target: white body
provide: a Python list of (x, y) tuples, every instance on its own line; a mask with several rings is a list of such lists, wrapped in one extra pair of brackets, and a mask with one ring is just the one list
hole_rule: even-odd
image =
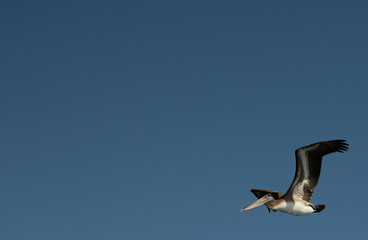
[(301, 216), (309, 214), (315, 212), (315, 211), (312, 207), (307, 205), (308, 203), (305, 201), (301, 201), (289, 202), (283, 201), (280, 203), (273, 207), (273, 210), (281, 211), (287, 213), (299, 216)]

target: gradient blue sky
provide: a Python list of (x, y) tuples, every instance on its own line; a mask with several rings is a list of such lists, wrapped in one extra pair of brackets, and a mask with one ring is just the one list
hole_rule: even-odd
[[(368, 238), (367, 220), (368, 210), (363, 204), (367, 198), (368, 86), (368, 1), (74, 1), (5, 1), (0, 5), (1, 39), (0, 103), (1, 109), (0, 128), (0, 206), (0, 238), (6, 240), (33, 239), (37, 240), (152, 239), (311, 239), (355, 239)], [(324, 160), (321, 178), (311, 202), (326, 205), (324, 212), (301, 217), (280, 213), (268, 213), (264, 207), (240, 214), (240, 209), (255, 200), (250, 188), (260, 188), (286, 191), (294, 175), (294, 149), (320, 140), (347, 139), (352, 147), (348, 153), (328, 155)]]

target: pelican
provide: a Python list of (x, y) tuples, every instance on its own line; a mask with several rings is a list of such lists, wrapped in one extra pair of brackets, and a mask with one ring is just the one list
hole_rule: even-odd
[(259, 189), (251, 189), (251, 192), (259, 199), (241, 210), (241, 212), (256, 208), (266, 204), (268, 210), (279, 211), (299, 216), (308, 215), (306, 214), (321, 212), (325, 207), (325, 205), (315, 205), (310, 203), (311, 197), (315, 188), (317, 185), (321, 169), (322, 157), (328, 154), (336, 152), (342, 153), (348, 150), (348, 145), (345, 140), (333, 140), (329, 141), (323, 141), (308, 145), (300, 148), (295, 151), (296, 159), (296, 169), (294, 178), (289, 188), (285, 194), (281, 192)]

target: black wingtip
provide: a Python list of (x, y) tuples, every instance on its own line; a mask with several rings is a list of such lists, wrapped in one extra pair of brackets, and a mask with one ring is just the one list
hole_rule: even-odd
[(343, 139), (336, 139), (338, 140), (334, 140), (326, 141), (325, 143), (332, 148), (331, 151), (332, 152), (338, 152), (342, 153), (349, 150), (349, 144), (345, 142), (347, 141)]

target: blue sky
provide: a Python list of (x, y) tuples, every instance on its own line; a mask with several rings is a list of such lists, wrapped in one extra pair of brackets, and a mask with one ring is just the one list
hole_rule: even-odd
[[(87, 239), (296, 239), (353, 239), (368, 238), (366, 223), (368, 211), (365, 206), (368, 163), (366, 157), (368, 110), (368, 78), (367, 65), (368, 60), (367, 1), (142, 1), (2, 1), (0, 9), (1, 35), (0, 108), (1, 151), (0, 184), (1, 194), (0, 239), (74, 240)], [(240, 209), (255, 200), (250, 188), (259, 188), (286, 191), (294, 175), (294, 149), (317, 141), (343, 138), (352, 146), (348, 153), (325, 156), (320, 181), (311, 202), (326, 205), (324, 212), (301, 217), (280, 213), (268, 213), (264, 207), (240, 214)]]

